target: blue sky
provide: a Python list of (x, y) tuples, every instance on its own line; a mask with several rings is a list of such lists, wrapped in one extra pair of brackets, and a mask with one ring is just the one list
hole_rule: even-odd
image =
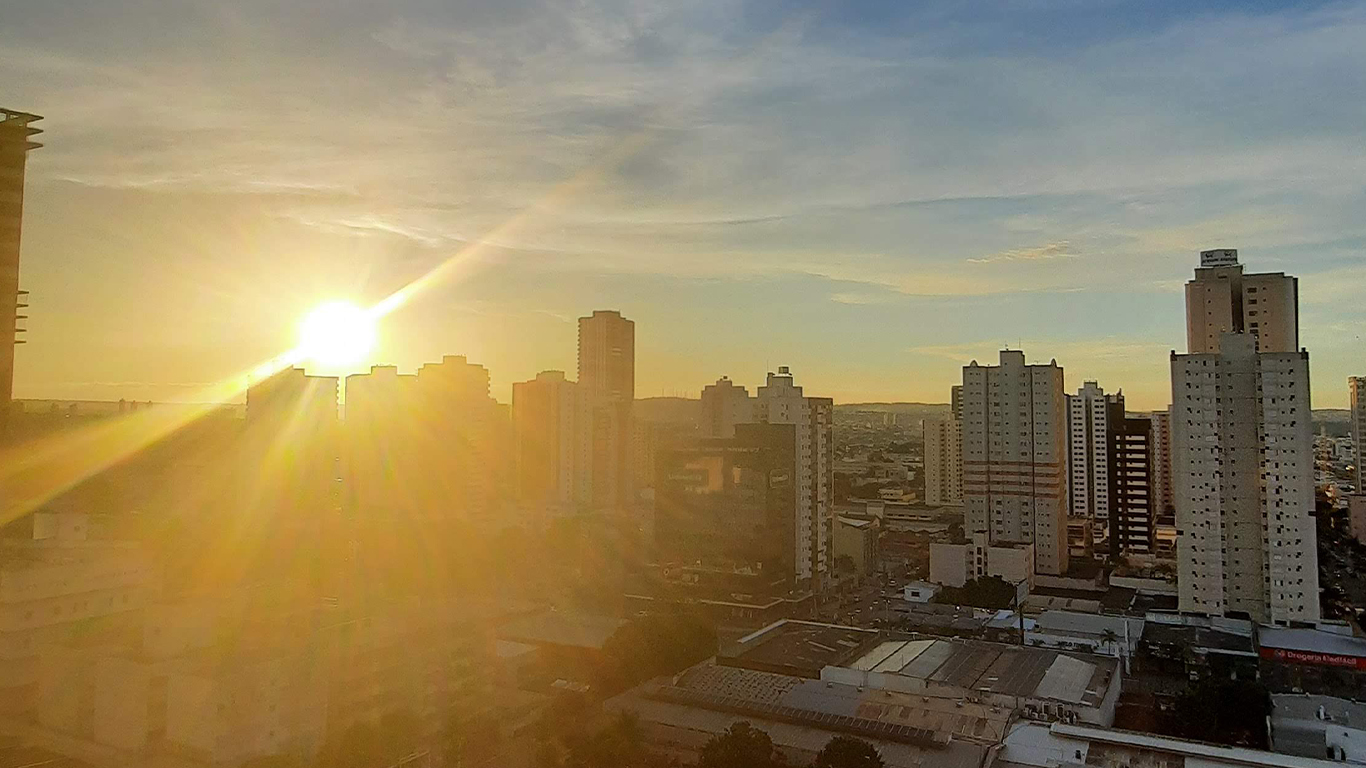
[(1366, 373), (1366, 3), (1139, 3), (1024, 0), (1009, 3), (662, 0), (354, 1), (131, 2), (51, 0), (6, 7), (0, 31), (0, 105), (46, 114), (46, 147), (31, 157), (22, 279), (34, 302), (16, 383), (20, 396), (174, 399), (289, 346), (299, 316), (325, 299), (377, 300), (473, 241), (491, 242), (479, 258), (386, 319), (376, 360), (407, 366), (459, 352), (491, 367), (495, 396), (507, 401), (510, 382), (574, 364), (574, 317), (609, 306), (637, 320), (639, 393), (691, 394), (723, 374), (753, 386), (767, 367), (790, 364), (809, 392), (847, 400), (943, 400), (968, 360), (993, 360), (1004, 343), (1064, 365), (1069, 389), (1093, 378), (1144, 408), (1167, 404), (1170, 350), (1184, 346), (1181, 291), (1203, 247), (1238, 247), (1248, 268), (1300, 276), (1302, 341), (1310, 351), (1316, 406), (1342, 406), (1347, 375)]

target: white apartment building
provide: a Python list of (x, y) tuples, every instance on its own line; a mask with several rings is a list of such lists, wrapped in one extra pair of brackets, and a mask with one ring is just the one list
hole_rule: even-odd
[(1108, 541), (1110, 527), (1110, 486), (1108, 457), (1110, 433), (1108, 418), (1111, 403), (1119, 403), (1122, 412), (1122, 396), (1107, 395), (1096, 381), (1086, 381), (1076, 394), (1066, 396), (1067, 408), (1069, 497), (1069, 516), (1074, 519), (1085, 519), (1091, 524), (1092, 540), (1099, 544)]
[(958, 419), (942, 420), (925, 419), (923, 423), (924, 447), (925, 503), (931, 505), (962, 504), (962, 462), (961, 423)]
[(1308, 359), (1307, 352), (1258, 353), (1256, 338), (1249, 333), (1223, 333), (1216, 353), (1172, 355), (1172, 457), (1178, 538), (1179, 609), (1184, 612), (1212, 615), (1243, 613), (1261, 623), (1313, 622), (1319, 619), (1317, 564), (1314, 519), (1313, 461)]
[(1366, 468), (1362, 467), (1366, 460), (1366, 376), (1348, 378), (1349, 385), (1351, 434), (1353, 447), (1353, 459), (1355, 470), (1355, 493), (1360, 494), (1366, 493)]
[(1236, 249), (1216, 249), (1201, 252), (1201, 266), (1195, 271), (1195, 278), (1186, 284), (1186, 297), (1188, 354), (1218, 353), (1221, 335), (1228, 332), (1246, 332), (1256, 337), (1258, 352), (1295, 352), (1299, 351), (1298, 328), (1298, 279), (1281, 273), (1244, 273)]
[(1171, 514), (1175, 509), (1173, 496), (1171, 450), (1171, 413), (1170, 406), (1166, 409), (1151, 412), (1152, 430), (1152, 467), (1156, 506), (1154, 512), (1158, 518)]
[(768, 372), (765, 385), (758, 387), (754, 410), (755, 422), (796, 425), (797, 487), (796, 575), (798, 580), (808, 580), (818, 588), (822, 588), (831, 569), (833, 512), (833, 401), (829, 398), (806, 397), (800, 386), (795, 386), (788, 366), (780, 366), (777, 373)]
[(1046, 365), (1027, 365), (1022, 351), (1002, 350), (999, 366), (981, 366), (975, 361), (964, 367), (961, 401), (963, 430), (962, 449), (966, 533), (987, 532), (989, 543), (1033, 543), (1038, 574), (1065, 575), (1068, 566), (1066, 468), (1067, 434), (1062, 368), (1053, 361)]
[(140, 612), (155, 595), (158, 585), (154, 567), (136, 543), (84, 539), (84, 526), (52, 524), (50, 517), (85, 518), (77, 515), (53, 516), (38, 512), (35, 529), (58, 527), (71, 537), (58, 535), (36, 540), (5, 541), (0, 548), (0, 713), (20, 712), (36, 708), (41, 654), (46, 646), (81, 637), (92, 643), (107, 635), (116, 635), (140, 622)]
[(755, 419), (755, 402), (744, 386), (735, 385), (728, 377), (724, 376), (715, 383), (704, 387), (701, 396), (700, 407), (701, 411), (700, 428), (702, 436), (728, 439), (734, 437), (736, 424), (753, 423)]

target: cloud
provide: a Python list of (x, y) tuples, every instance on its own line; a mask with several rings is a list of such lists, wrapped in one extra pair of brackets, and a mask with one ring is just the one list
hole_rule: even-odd
[(1068, 241), (1058, 241), (1035, 247), (1002, 251), (985, 257), (967, 259), (968, 263), (982, 264), (1004, 262), (1051, 260), (1063, 258), (1076, 258), (1079, 254), (1073, 251)]

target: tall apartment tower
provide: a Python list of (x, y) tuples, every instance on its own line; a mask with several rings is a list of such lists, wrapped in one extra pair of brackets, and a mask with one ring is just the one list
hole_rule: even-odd
[[(1234, 251), (1203, 252), (1196, 280), (1188, 285), (1188, 334), (1192, 353), (1171, 355), (1173, 399), (1171, 418), (1173, 493), (1176, 508), (1179, 608), (1183, 612), (1213, 615), (1243, 614), (1260, 623), (1317, 622), (1319, 610), (1313, 475), (1312, 429), (1308, 353), (1292, 348), (1298, 338), (1294, 279), (1281, 275), (1241, 275)], [(1234, 300), (1233, 326), (1211, 340), (1211, 307), (1220, 304), (1222, 295)], [(1229, 290), (1220, 292), (1215, 284), (1192, 290), (1192, 284), (1226, 281)]]
[(1256, 338), (1258, 352), (1295, 352), (1299, 351), (1298, 328), (1298, 279), (1281, 273), (1244, 273), (1235, 248), (1201, 251), (1201, 266), (1195, 270), (1195, 278), (1186, 284), (1187, 336), (1189, 354), (1219, 353), (1222, 334), (1229, 332), (1247, 332)]
[(923, 425), (925, 488), (925, 502), (931, 505), (959, 505), (963, 504), (961, 421), (952, 418), (948, 420), (925, 419)]
[(1086, 381), (1075, 395), (1067, 395), (1069, 502), (1069, 518), (1087, 520), (1091, 527), (1092, 539), (1103, 552), (1109, 541), (1111, 524), (1111, 485), (1109, 476), (1110, 426), (1111, 406), (1117, 404), (1119, 415), (1123, 416), (1123, 394), (1107, 395), (1096, 381)]
[(566, 379), (563, 371), (540, 372), (532, 381), (513, 383), (512, 412), (518, 497), (524, 504), (566, 506), (576, 501), (574, 484), (577, 447), (577, 425), (580, 408), (579, 390), (576, 383)]
[(1154, 513), (1157, 518), (1170, 520), (1175, 510), (1173, 491), (1173, 467), (1171, 457), (1171, 407), (1165, 410), (1159, 410), (1151, 412), (1152, 440), (1152, 466), (1155, 508)]
[(1109, 552), (1115, 555), (1131, 554), (1148, 555), (1154, 552), (1156, 535), (1156, 499), (1153, 468), (1154, 454), (1154, 423), (1151, 416), (1129, 416), (1124, 411), (1123, 399), (1121, 395), (1108, 405), (1108, 428), (1107, 473), (1110, 490), (1109, 509), (1110, 515)]
[(701, 414), (700, 425), (700, 434), (704, 437), (727, 438), (734, 437), (736, 424), (751, 423), (755, 421), (754, 414), (755, 405), (744, 386), (735, 385), (728, 377), (723, 377), (713, 384), (705, 386), (701, 394), (700, 405)]
[(1067, 445), (1063, 371), (1054, 361), (1047, 365), (1027, 365), (1022, 351), (1002, 350), (999, 366), (981, 366), (975, 361), (964, 368), (961, 400), (963, 419), (963, 489), (967, 533), (986, 533), (990, 543), (1028, 542), (1034, 545), (1036, 572), (1053, 575), (1066, 574), (1068, 563), (1066, 519), (1067, 503), (1065, 468)]
[(1363, 462), (1366, 458), (1366, 376), (1349, 377), (1351, 435), (1354, 449), (1355, 494), (1366, 494), (1366, 470), (1363, 466)]
[(618, 311), (596, 310), (591, 316), (579, 318), (578, 337), (578, 382), (587, 410), (585, 422), (580, 428), (580, 449), (587, 458), (578, 474), (587, 502), (596, 509), (620, 510), (631, 504), (634, 497), (632, 445), (634, 437), (632, 418), (634, 395), (634, 322), (624, 318)]
[(28, 151), (43, 146), (31, 139), (42, 131), (31, 124), (42, 119), (39, 115), (0, 109), (0, 431), (4, 428), (11, 408), (16, 344), (25, 343), (18, 336), (22, 331), (17, 322), (25, 318), (18, 312), (28, 305), (22, 300), (27, 293), (19, 290), (20, 252), (26, 158)]
[(779, 366), (777, 373), (768, 372), (765, 385), (758, 388), (754, 408), (755, 420), (760, 423), (796, 425), (796, 505), (795, 560), (797, 581), (811, 584), (813, 589), (822, 590), (832, 569), (833, 437), (833, 399), (804, 396), (802, 387), (796, 386), (788, 366)]

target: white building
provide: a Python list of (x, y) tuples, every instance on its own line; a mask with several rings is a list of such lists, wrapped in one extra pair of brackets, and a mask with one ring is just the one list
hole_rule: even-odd
[(755, 402), (749, 395), (745, 387), (736, 385), (727, 377), (723, 377), (714, 384), (708, 385), (702, 391), (700, 403), (701, 414), (700, 425), (701, 435), (706, 437), (729, 438), (734, 437), (735, 425), (755, 422)]
[(736, 424), (751, 423), (796, 424), (796, 465), (797, 469), (795, 559), (797, 580), (811, 583), (817, 589), (821, 588), (830, 573), (833, 560), (833, 401), (829, 398), (806, 397), (800, 386), (795, 386), (789, 367), (780, 366), (777, 373), (767, 373), (766, 384), (758, 388), (756, 397), (750, 398), (746, 390), (725, 377), (704, 388), (702, 395), (702, 435), (709, 437), (734, 437)]
[(955, 418), (947, 420), (926, 419), (923, 423), (924, 446), (925, 502), (932, 505), (947, 504), (962, 504), (962, 487), (961, 422)]
[(1271, 749), (1276, 753), (1327, 759), (1359, 765), (1366, 765), (1366, 704), (1336, 697), (1302, 694), (1273, 694), (1270, 722)]
[(981, 366), (975, 361), (964, 368), (961, 400), (963, 431), (963, 487), (966, 532), (986, 532), (990, 543), (1020, 542), (1033, 544), (1038, 574), (1065, 575), (1068, 564), (1065, 475), (1067, 440), (1062, 368), (1054, 361), (1047, 365), (1027, 365), (1022, 351), (1002, 350), (999, 366)]
[(1153, 411), (1151, 415), (1152, 427), (1152, 461), (1153, 483), (1156, 495), (1154, 512), (1159, 518), (1173, 513), (1175, 509), (1173, 495), (1171, 453), (1171, 414), (1169, 405), (1169, 409)]
[(1220, 353), (1171, 355), (1173, 396), (1172, 455), (1178, 536), (1179, 607), (1182, 612), (1215, 615), (1243, 612), (1260, 623), (1317, 622), (1319, 611), (1314, 509), (1313, 462), (1308, 359), (1307, 352), (1257, 353), (1256, 338), (1246, 333), (1225, 333), (1219, 342)]
[(1035, 554), (1032, 544), (990, 544), (985, 533), (972, 534), (970, 542), (964, 544), (934, 543), (930, 544), (930, 582), (949, 587), (962, 587), (969, 581), (987, 577), (996, 577), (1011, 584), (1026, 583), (1029, 587), (1033, 587), (1035, 572)]
[(42, 649), (49, 645), (64, 643), (78, 637), (91, 644), (134, 627), (141, 621), (141, 610), (154, 598), (158, 588), (155, 568), (135, 543), (85, 539), (86, 526), (70, 523), (86, 516), (37, 514), (34, 531), (59, 532), (38, 540), (10, 540), (0, 545), (0, 713), (22, 712), (37, 707)]
[(780, 366), (777, 373), (768, 373), (765, 385), (758, 388), (754, 414), (757, 423), (796, 424), (797, 478), (797, 501), (796, 571), (798, 580), (809, 580), (820, 589), (829, 575), (832, 558), (833, 448), (833, 401), (829, 398), (806, 397), (801, 387), (795, 386), (788, 366)]
[(1069, 516), (1074, 519), (1085, 519), (1091, 523), (1093, 541), (1100, 543), (1108, 540), (1110, 525), (1110, 486), (1108, 457), (1110, 433), (1108, 420), (1111, 403), (1119, 403), (1122, 411), (1122, 396), (1107, 395), (1095, 381), (1086, 381), (1075, 395), (1067, 395), (1069, 496), (1070, 500)]
[(1212, 354), (1219, 352), (1222, 333), (1245, 332), (1258, 338), (1258, 352), (1295, 352), (1299, 351), (1298, 328), (1298, 280), (1283, 273), (1244, 273), (1236, 249), (1216, 249), (1201, 252), (1201, 266), (1196, 270), (1195, 278), (1186, 284), (1187, 336), (1189, 354)]

